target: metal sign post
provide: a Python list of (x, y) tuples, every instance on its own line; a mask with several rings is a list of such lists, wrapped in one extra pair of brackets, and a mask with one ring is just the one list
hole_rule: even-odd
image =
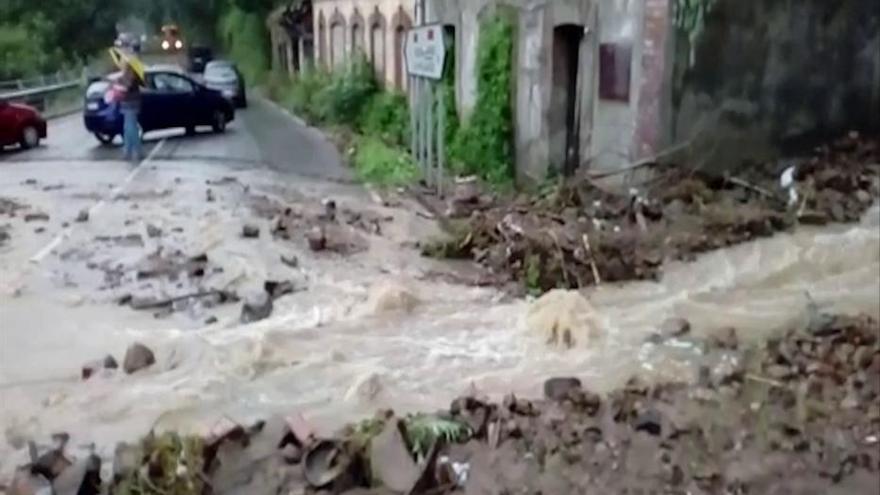
[(445, 103), (442, 88), (437, 89), (438, 83), (442, 78), (446, 56), (446, 42), (443, 26), (438, 24), (420, 26), (412, 29), (407, 33), (404, 52), (409, 80), (410, 110), (411, 116), (411, 152), (421, 168), (423, 176), (429, 187), (433, 187), (442, 195), (444, 172)]

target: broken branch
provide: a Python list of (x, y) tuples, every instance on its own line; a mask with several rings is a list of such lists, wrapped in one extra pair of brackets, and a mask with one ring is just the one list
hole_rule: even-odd
[(599, 286), (602, 282), (593, 254), (591, 247), (590, 241), (587, 233), (584, 233), (582, 237), (583, 245), (584, 243), (585, 253), (590, 263), (592, 272), (594, 279), (595, 285)]

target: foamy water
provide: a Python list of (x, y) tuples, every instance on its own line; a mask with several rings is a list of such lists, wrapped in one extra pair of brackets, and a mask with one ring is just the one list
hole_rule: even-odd
[[(807, 291), (824, 310), (880, 314), (880, 214), (874, 208), (861, 224), (817, 230), (807, 229), (707, 254), (691, 264), (669, 264), (662, 280), (596, 288), (585, 292), (602, 327), (601, 336), (573, 350), (546, 347), (545, 336), (524, 324), (531, 302), (506, 298), (499, 292), (434, 281), (424, 275), (442, 266), (399, 244), (431, 229), (411, 211), (389, 210), (396, 218), (381, 238), (371, 238), (369, 251), (348, 257), (310, 254), (302, 244), (262, 237), (254, 242), (238, 239), (241, 222), (251, 216), (246, 207), (229, 208), (238, 193), (217, 191), (230, 196), (213, 204), (187, 199), (202, 192), (201, 179), (211, 173), (206, 167), (160, 169), (139, 188), (170, 186), (173, 177), (185, 177), (169, 197), (140, 201), (138, 209), (108, 208), (99, 220), (70, 235), (64, 246), (83, 249), (86, 259), (137, 257), (137, 248), (91, 248), (90, 240), (96, 230), (125, 231), (125, 219), (148, 218), (157, 223), (186, 225), (186, 230), (172, 239), (175, 245), (197, 245), (226, 269), (216, 276), (237, 288), (268, 278), (293, 279), (308, 289), (278, 300), (272, 318), (249, 325), (237, 325), (238, 305), (211, 311), (220, 321), (207, 327), (199, 323), (205, 315), (184, 314), (163, 320), (113, 304), (110, 295), (95, 293), (95, 283), (78, 262), (50, 259), (26, 272), (20, 296), (4, 295), (0, 307), (3, 341), (0, 368), (0, 421), (6, 437), (0, 443), (0, 472), (6, 474), (25, 457), (24, 439), (46, 439), (52, 432), (70, 431), (75, 446), (95, 442), (99, 453), (110, 456), (116, 441), (144, 434), (152, 427), (203, 431), (224, 415), (240, 422), (275, 413), (301, 412), (325, 431), (384, 406), (401, 410), (438, 408), (473, 386), (489, 394), (539, 395), (544, 378), (553, 375), (576, 375), (592, 390), (606, 391), (638, 373), (652, 379), (691, 379), (693, 370), (686, 361), (691, 350), (644, 346), (644, 339), (668, 316), (686, 317), (697, 335), (734, 325), (743, 339), (757, 339), (803, 322)], [(120, 373), (80, 381), (80, 365), (110, 352), (120, 360), (126, 346), (137, 340), (156, 350), (158, 365), (130, 377)], [(405, 288), (419, 302), (409, 311), (394, 311), (393, 305), (375, 303), (389, 287)], [(275, 178), (242, 171), (238, 177), (255, 188), (271, 189)], [(343, 191), (302, 184), (299, 191), (314, 196)], [(280, 254), (300, 256), (300, 269), (289, 268), (279, 262)], [(376, 208), (368, 199), (351, 198), (345, 207)], [(4, 259), (25, 259), (20, 243)]]

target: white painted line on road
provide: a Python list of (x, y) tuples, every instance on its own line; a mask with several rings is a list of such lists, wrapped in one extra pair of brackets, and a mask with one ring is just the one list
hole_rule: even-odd
[[(164, 144), (166, 140), (162, 139), (153, 149), (145, 159), (141, 161), (111, 193), (110, 197), (115, 199), (123, 192), (143, 168), (143, 166), (149, 163), (153, 159)], [(30, 258), (30, 263), (39, 263), (50, 253), (60, 245), (63, 241), (69, 237), (73, 227), (67, 227), (57, 235), (45, 246), (37, 252), (34, 256)], [(90, 208), (88, 211), (90, 217), (100, 211), (106, 204), (106, 198), (101, 200)]]

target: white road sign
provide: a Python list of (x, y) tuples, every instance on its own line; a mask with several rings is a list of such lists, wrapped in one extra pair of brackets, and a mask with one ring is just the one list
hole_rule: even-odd
[(405, 55), (407, 70), (410, 75), (423, 77), (438, 80), (442, 78), (446, 52), (446, 47), (444, 39), (444, 30), (441, 24), (416, 27), (407, 32), (405, 47)]

